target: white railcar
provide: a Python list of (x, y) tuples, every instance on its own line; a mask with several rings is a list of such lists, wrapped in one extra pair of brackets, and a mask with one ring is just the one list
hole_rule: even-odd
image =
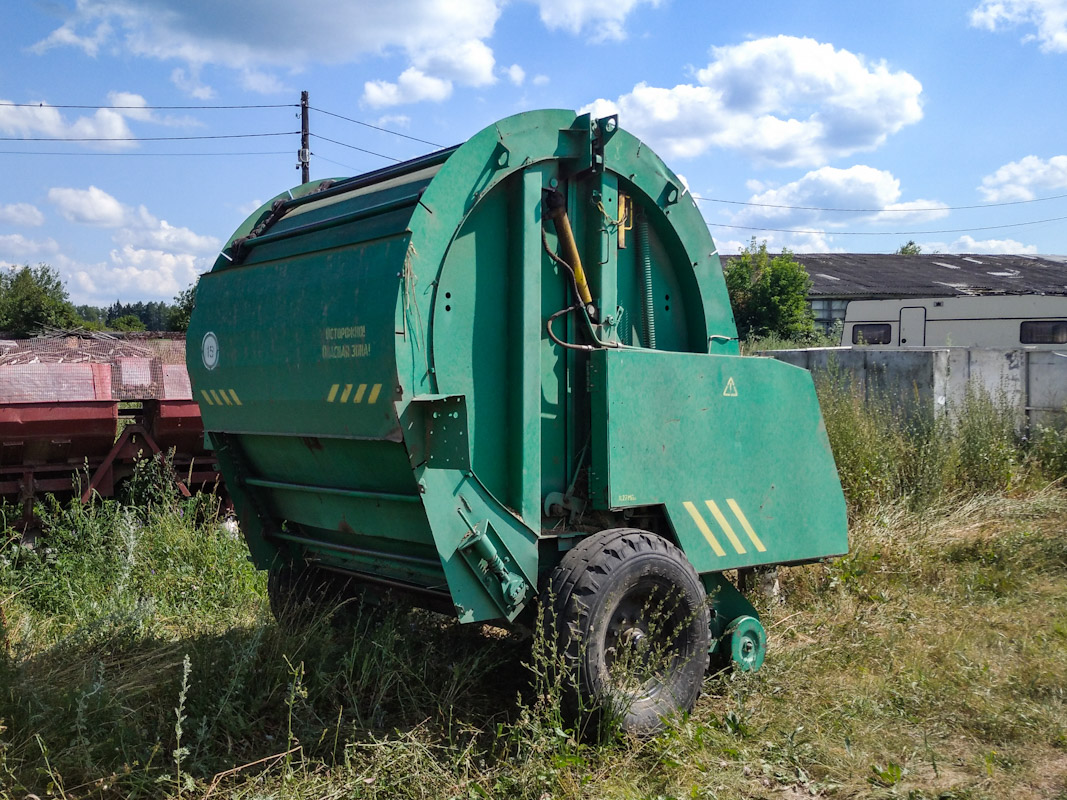
[(850, 301), (846, 309), (841, 345), (913, 348), (949, 346), (1006, 348), (1019, 347), (1047, 350), (1067, 350), (1067, 296), (1031, 295), (982, 295), (968, 296)]

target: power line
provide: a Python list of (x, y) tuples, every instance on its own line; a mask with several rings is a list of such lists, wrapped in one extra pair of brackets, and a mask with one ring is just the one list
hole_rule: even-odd
[(359, 172), (359, 168), (340, 162), (329, 159), (318, 154), (312, 151), (311, 155), (321, 160), (329, 163), (355, 172)]
[(248, 105), (163, 105), (157, 106), (135, 105), (93, 105), (71, 104), (23, 103), (0, 102), (0, 106), (4, 107), (25, 108), (52, 108), (57, 109), (104, 110), (228, 110), (251, 109), (270, 109), (300, 107), (298, 104), (270, 104)]
[(905, 213), (947, 211), (991, 208), (1034, 203), (1067, 198), (1067, 193), (1055, 196), (1035, 199), (971, 205), (955, 206), (942, 206), (923, 208), (875, 209), (798, 206), (772, 204), (710, 198), (692, 195), (694, 199), (702, 201), (762, 208), (832, 212), (857, 213)]
[(65, 156), (116, 157), (168, 157), (233, 156), (272, 155), (288, 155), (291, 151), (253, 151), (235, 152), (231, 151), (186, 153), (174, 152), (98, 152), (76, 151), (41, 151), (19, 150), (0, 150), (1, 154)]
[(420, 143), (439, 148), (446, 147), (444, 145), (405, 134), (356, 119), (332, 112), (317, 107), (311, 106), (311, 110), (369, 128)]
[(129, 142), (206, 140), (252, 138), (299, 135), (300, 131), (263, 133), (214, 135), (151, 137), (74, 137), (70, 138), (62, 137), (0, 137), (0, 141), (31, 141), (54, 142)]
[(400, 163), (402, 159), (379, 153), (362, 148), (332, 139), (314, 133), (309, 134), (315, 138), (360, 152)]
[(882, 236), (889, 235), (894, 236), (939, 234), (952, 233), (964, 233), (1020, 227), (1067, 220), (1067, 216), (1017, 223), (969, 228), (917, 231), (887, 231), (881, 232), (871, 231), (859, 232), (816, 230), (788, 229), (732, 225), (721, 223), (705, 223), (710, 227), (717, 227), (751, 231), (793, 233), (838, 236)]

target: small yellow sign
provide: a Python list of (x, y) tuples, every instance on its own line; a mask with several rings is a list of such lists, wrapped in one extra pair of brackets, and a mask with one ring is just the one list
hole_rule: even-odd
[(728, 397), (738, 397), (738, 391), (733, 377), (730, 377), (727, 382), (723, 392), (723, 396)]

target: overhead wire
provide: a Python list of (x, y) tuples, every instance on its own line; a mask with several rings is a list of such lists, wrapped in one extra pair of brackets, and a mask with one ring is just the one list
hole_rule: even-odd
[[(693, 194), (693, 199), (700, 201), (757, 208), (838, 213), (907, 213), (970, 210), (1032, 204), (1067, 198), (1067, 194), (1024, 200), (969, 205), (898, 208), (850, 208), (761, 203), (700, 196)], [(916, 231), (842, 231), (764, 227), (708, 222), (707, 226), (749, 231), (849, 236), (921, 235), (976, 232), (1023, 227), (1067, 220), (1067, 216), (1040, 220), (965, 228)], [(0, 137), (0, 141), (17, 142), (136, 142), (191, 141), (256, 138), (299, 135), (301, 131), (284, 132), (148, 137)], [(88, 104), (56, 104), (0, 102), (0, 107), (27, 108), (138, 110), (235, 110), (299, 108), (299, 104), (181, 105), (158, 105), (154, 106), (123, 104), (98, 105)], [(196, 153), (108, 153), (0, 150), (0, 154), (21, 155), (136, 156), (173, 156), (177, 157), (216, 156), (285, 155), (288, 151)], [(318, 113), (401, 138), (439, 148), (443, 145), (315, 106), (308, 107)], [(309, 134), (325, 142), (394, 162), (401, 162), (399, 158), (317, 134)], [(316, 153), (316, 157), (340, 167), (356, 170), (353, 166), (329, 159)]]
[(0, 102), (0, 106), (20, 108), (45, 108), (91, 110), (229, 110), (254, 109), (299, 108), (300, 104), (260, 104), (238, 105), (159, 105), (155, 106), (139, 105), (103, 105), (69, 104), (25, 103)]
[(236, 156), (271, 155), (289, 155), (292, 151), (229, 151), (207, 152), (102, 152), (76, 151), (43, 151), (21, 150), (0, 150), (0, 154), (29, 155), (71, 156), (114, 157), (161, 157)]
[(340, 167), (358, 172), (359, 168), (327, 158), (313, 151), (311, 155), (321, 160)]
[(389, 160), (400, 163), (402, 159), (380, 153), (326, 137), (313, 132), (309, 135), (320, 140), (351, 149), (360, 152)]
[(309, 106), (309, 109), (317, 112), (362, 126), (409, 140), (439, 148), (443, 148), (446, 146), (438, 143), (416, 137), (366, 122), (313, 106)]
[(0, 141), (29, 141), (56, 142), (134, 142), (157, 141), (178, 141), (259, 138), (266, 137), (300, 135), (299, 131), (283, 132), (236, 134), (152, 137), (0, 137)]
[(785, 205), (720, 199), (703, 197), (692, 194), (693, 199), (702, 201), (762, 208), (769, 208), (791, 210), (804, 210), (828, 212), (857, 213), (910, 213), (981, 209), (1034, 203), (1067, 198), (1067, 194), (1063, 194), (1044, 198), (1036, 198), (1028, 200), (1009, 201), (971, 205), (897, 208), (845, 208)]
[(964, 233), (1022, 227), (1067, 220), (1067, 216), (1016, 223), (966, 228), (916, 231), (847, 231), (792, 229), (733, 225), (722, 223), (705, 222), (707, 226), (751, 231), (811, 234), (834, 236), (888, 236), (923, 235), (953, 233)]

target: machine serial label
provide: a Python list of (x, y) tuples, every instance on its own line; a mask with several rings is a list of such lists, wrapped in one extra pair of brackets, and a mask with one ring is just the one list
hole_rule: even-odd
[(322, 360), (339, 359), (364, 358), (369, 356), (371, 352), (371, 345), (365, 342), (366, 334), (366, 325), (355, 325), (344, 327), (328, 327), (323, 329)]

